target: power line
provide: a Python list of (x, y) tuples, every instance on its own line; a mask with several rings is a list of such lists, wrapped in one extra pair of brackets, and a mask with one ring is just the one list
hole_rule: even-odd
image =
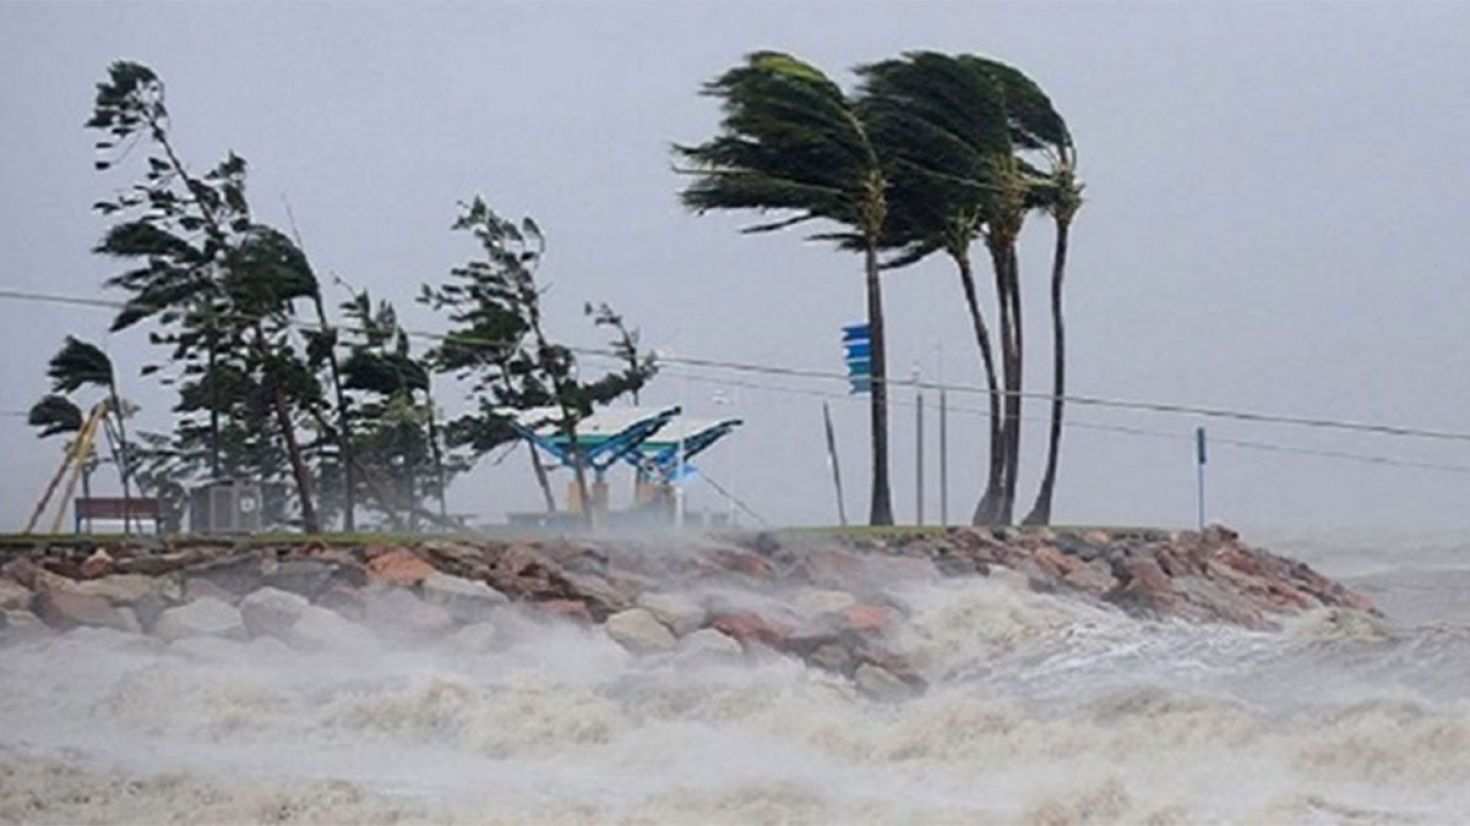
[[(1060, 399), (1070, 404), (1168, 414), (1181, 414), (1217, 419), (1451, 441), (1470, 442), (1470, 433), (1394, 425), (1264, 413), (1224, 408), (1163, 402), (1137, 401), (1085, 395), (1063, 395)], [(758, 374), (848, 382), (845, 373), (786, 366), (660, 355), (660, 360), (666, 363)], [(0, 298), (98, 307), (119, 308), (139, 305), (114, 300), (0, 289)], [(991, 395), (987, 387), (921, 380), (889, 378), (885, 381), (891, 386), (902, 386), (983, 395)], [(504, 346), (501, 342), (473, 337), (427, 331), (405, 330), (406, 335), (429, 340), (496, 346)], [(1015, 396), (1025, 399), (1050, 401), (1057, 397), (1047, 393), (998, 391), (998, 395)], [(614, 351), (598, 348), (568, 347), (579, 355), (618, 357)], [(321, 331), (322, 325), (291, 319), (286, 323), (298, 329)], [(335, 329), (353, 332), (367, 332), (361, 329), (338, 325)]]

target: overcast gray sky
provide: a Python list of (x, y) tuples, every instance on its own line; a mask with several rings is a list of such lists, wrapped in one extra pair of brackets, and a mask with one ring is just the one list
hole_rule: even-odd
[[(475, 250), (448, 229), (457, 201), (480, 192), (505, 215), (533, 214), (551, 239), (547, 265), (558, 329), (580, 344), (600, 341), (579, 317), (583, 300), (610, 301), (642, 327), (645, 340), (684, 355), (839, 370), (838, 327), (863, 318), (861, 260), (787, 234), (740, 236), (741, 216), (691, 216), (678, 207), (668, 144), (709, 136), (718, 116), (698, 85), (757, 48), (792, 50), (849, 84), (849, 67), (914, 48), (983, 53), (1017, 64), (1047, 88), (1077, 137), (1089, 201), (1075, 224), (1069, 296), (1072, 389), (1079, 393), (1470, 430), (1466, 216), (1470, 214), (1470, 4), (1088, 4), (544, 3), (509, 4), (5, 3), (0, 3), (0, 280), (6, 287), (96, 296), (113, 266), (88, 254), (104, 225), (87, 207), (129, 178), (93, 172), (88, 116), (93, 86), (113, 59), (144, 61), (166, 78), (178, 145), (197, 168), (233, 149), (248, 158), (257, 216), (282, 225), (288, 196), (316, 267), (399, 302), (414, 328), (440, 328), (411, 296)], [(1244, 525), (1466, 526), (1470, 476), (1221, 446), (1211, 454), (1211, 514)], [(835, 383), (754, 380), (804, 392), (725, 388), (749, 427), (710, 455), (705, 468), (776, 523), (834, 521), (821, 434), (820, 391), (833, 399), (851, 513), (866, 513), (866, 408)], [(107, 338), (107, 312), (0, 301), (0, 434), (8, 461), (0, 481), (0, 524), (19, 527), (58, 457), (58, 442), (38, 442), (16, 415), (46, 390), (43, 365), (66, 332), (100, 340), (129, 373), (149, 356), (142, 330)], [(1067, 431), (1055, 514), (1060, 522), (1190, 523), (1194, 488), (1189, 441), (1078, 428)], [(957, 383), (981, 383), (956, 278), (941, 260), (886, 277), (892, 364), (903, 375), (916, 363)], [(1470, 446), (1212, 422), (1215, 436), (1470, 466)], [(951, 515), (966, 516), (979, 492), (983, 465), (982, 397), (951, 396)], [(495, 518), (538, 501), (524, 456), (458, 482), (451, 506)], [(1048, 386), (1045, 277), (1052, 228), (1034, 220), (1023, 245), (1033, 390)], [(913, 519), (913, 410), (894, 408), (894, 494), (900, 519)], [(649, 401), (685, 401), (696, 414), (724, 413), (711, 402), (723, 372), (658, 379)], [(1188, 436), (1198, 419), (1071, 408), (1070, 419)], [(149, 380), (129, 376), (125, 392), (146, 406), (139, 426), (166, 427), (169, 397)], [(1044, 421), (1031, 422), (1022, 487), (1028, 505), (1041, 464)], [(929, 419), (930, 521), (937, 515), (935, 424)], [(707, 490), (695, 504), (719, 507)]]

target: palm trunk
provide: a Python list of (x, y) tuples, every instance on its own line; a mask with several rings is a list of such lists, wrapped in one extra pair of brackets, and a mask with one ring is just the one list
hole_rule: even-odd
[(972, 516), (972, 524), (985, 524), (993, 520), (1000, 489), (1003, 458), (1002, 441), (1001, 395), (996, 369), (994, 353), (988, 330), (979, 304), (972, 266), (967, 252), (962, 251), (952, 254), (957, 266), (976, 340), (981, 353), (989, 394), (989, 442), (988, 473), (985, 491)]
[(119, 470), (124, 502), (124, 534), (130, 536), (132, 521), (131, 517), (132, 503), (130, 473), (131, 468), (129, 444), (124, 420), (125, 416), (114, 378), (109, 377), (109, 387), (112, 408), (117, 421), (119, 446), (118, 451)]
[(1057, 221), (1051, 288), (1051, 304), (1053, 328), (1053, 389), (1051, 402), (1048, 453), (1044, 474), (1035, 504), (1024, 520), (1025, 525), (1046, 525), (1050, 523), (1061, 437), (1065, 388), (1065, 331), (1062, 299), (1070, 220), (1059, 217)]
[(872, 490), (870, 516), (870, 525), (893, 525), (893, 520), (888, 468), (886, 354), (884, 322), (878, 257), (875, 245), (870, 238), (865, 251), (868, 320), (871, 340), (871, 371), (870, 410), (872, 437)]
[(1014, 239), (1007, 246), (1006, 266), (1011, 320), (1013, 369), (1011, 376), (1011, 385), (1007, 390), (1006, 403), (1010, 425), (1006, 455), (1007, 463), (1002, 514), (1004, 525), (1013, 523), (1019, 471), (1019, 459), (1021, 443), (1021, 423), (1024, 368), (1023, 353), (1024, 340), (1020, 290), (1018, 258)]
[(998, 462), (998, 487), (992, 508), (983, 521), (987, 524), (1008, 524), (1011, 516), (1006, 493), (1011, 484), (1010, 477), (1013, 466), (1010, 455), (1013, 443), (1011, 436), (1014, 426), (1010, 392), (1013, 390), (1016, 361), (1014, 352), (1016, 339), (1014, 331), (1013, 306), (1009, 296), (1010, 286), (1008, 257), (1003, 242), (988, 243), (992, 262), (1000, 321), (1001, 359), (1004, 394), (1001, 404)]

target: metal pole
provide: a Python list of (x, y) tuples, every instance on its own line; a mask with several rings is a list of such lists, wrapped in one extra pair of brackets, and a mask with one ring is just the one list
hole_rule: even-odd
[(925, 525), (924, 480), (924, 397), (921, 390), (916, 395), (916, 524), (920, 526)]
[(939, 396), (939, 471), (940, 503), (940, 521), (943, 526), (949, 527), (948, 508), (948, 471), (947, 448), (947, 393), (941, 388)]
[(836, 448), (835, 437), (828, 404), (824, 400), (823, 405), (823, 412), (829, 464), (831, 468), (833, 477), (840, 525), (846, 527), (848, 523), (845, 509), (840, 470)]
[(1206, 448), (1206, 433), (1204, 427), (1197, 427), (1196, 431), (1197, 487), (1197, 522), (1199, 530), (1203, 531), (1205, 524), (1205, 466), (1207, 461)]

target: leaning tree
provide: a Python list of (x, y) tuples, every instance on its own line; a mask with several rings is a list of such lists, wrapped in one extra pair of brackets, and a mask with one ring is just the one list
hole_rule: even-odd
[(681, 195), (684, 205), (700, 213), (714, 209), (786, 212), (787, 218), (746, 228), (746, 232), (768, 232), (818, 219), (836, 223), (843, 229), (811, 236), (863, 251), (867, 307), (872, 346), (872, 377), (870, 401), (872, 464), (871, 524), (893, 524), (888, 462), (886, 338), (880, 277), (879, 250), (887, 212), (888, 173), (859, 105), (819, 69), (788, 54), (767, 51), (750, 54), (744, 62), (704, 86), (704, 93), (719, 100), (724, 114), (718, 134), (702, 144), (674, 147), (684, 171), (694, 178)]
[[(118, 331), (148, 319), (157, 323), (154, 341), (172, 346), (171, 359), (178, 366), (182, 410), (208, 411), (207, 448), (211, 476), (222, 476), (221, 458), (228, 446), (226, 419), (249, 421), (249, 408), (263, 400), (291, 470), (303, 525), (308, 532), (319, 530), (309, 471), (297, 434), (297, 414), (321, 403), (319, 385), (293, 338), (294, 301), (316, 295), (316, 280), (300, 250), (282, 234), (253, 220), (245, 192), (246, 162), (234, 153), (208, 172), (197, 175), (183, 162), (172, 140), (163, 82), (148, 66), (117, 61), (97, 88), (93, 114), (86, 126), (99, 131), (97, 170), (108, 170), (142, 144), (149, 148), (145, 177), (113, 198), (94, 204), (99, 213), (119, 216), (95, 251), (129, 262), (131, 268), (106, 282), (130, 294), (112, 327)], [(179, 439), (197, 445), (201, 429), (183, 422)], [(263, 434), (246, 429), (241, 439), (257, 439)]]
[[(529, 216), (516, 223), (500, 216), (480, 197), (464, 205), (453, 229), (473, 234), (484, 255), (453, 269), (446, 284), (423, 288), (421, 301), (448, 314), (452, 327), (430, 356), (438, 370), (469, 380), (478, 408), (454, 421), (446, 430), (449, 444), (467, 446), (477, 455), (516, 438), (507, 420), (512, 411), (552, 407), (544, 424), (553, 425), (567, 444), (584, 517), (591, 524), (595, 519), (580, 451), (578, 427), (597, 407), (637, 392), (658, 372), (654, 357), (638, 352), (638, 336), (606, 305), (590, 313), (599, 326), (611, 326), (620, 333), (617, 353), (621, 366), (592, 379), (581, 368), (572, 347), (554, 341), (546, 327), (542, 304), (545, 291), (535, 277), (546, 252), (545, 236)], [(536, 474), (549, 503), (550, 490), (538, 461)]]

